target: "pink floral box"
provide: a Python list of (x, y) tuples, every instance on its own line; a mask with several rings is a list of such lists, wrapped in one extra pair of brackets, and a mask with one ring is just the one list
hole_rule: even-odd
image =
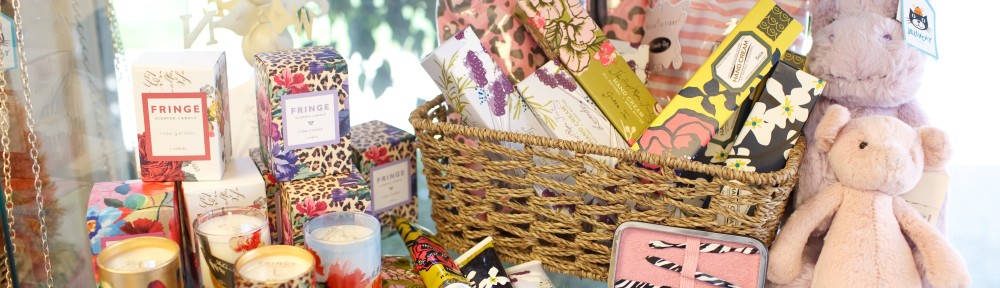
[(272, 243), (277, 243), (281, 238), (280, 232), (281, 232), (277, 206), (280, 201), (280, 187), (277, 181), (271, 173), (269, 169), (263, 161), (262, 154), (259, 148), (253, 148), (248, 152), (251, 159), (257, 167), (265, 184), (265, 188), (267, 203), (267, 214), (271, 235)]
[(280, 195), (281, 202), (278, 208), (281, 214), (282, 242), (287, 245), (303, 246), (304, 242), (303, 226), (308, 220), (330, 212), (343, 211), (352, 211), (372, 213), (372, 204), (371, 191), (367, 182), (357, 169), (352, 168), (351, 172), (280, 183), (281, 190)]
[(413, 222), (417, 222), (417, 192), (415, 136), (406, 131), (377, 120), (350, 127), (353, 136), (351, 145), (352, 155), (352, 161), (363, 177), (369, 182), (372, 193), (372, 209), (381, 221), (383, 237), (389, 236), (395, 231), (392, 217), (401, 217)]
[(256, 89), (260, 147), (264, 155), (262, 159), (277, 181), (282, 182), (349, 172), (351, 166), (348, 148), (350, 137), (349, 131), (350, 123), (348, 91), (348, 66), (346, 60), (336, 51), (329, 47), (309, 47), (261, 53), (255, 55)]
[(228, 90), (225, 53), (208, 51), (165, 51), (161, 52), (146, 52), (139, 57), (132, 66), (132, 71), (138, 147), (137, 151), (139, 173), (143, 181), (198, 181), (222, 179), (231, 151), (228, 115)]
[(180, 237), (174, 210), (175, 182), (144, 182), (140, 180), (128, 180), (124, 181), (94, 183), (90, 194), (87, 209), (86, 220), (91, 253), (94, 257), (106, 247), (120, 241), (130, 238), (142, 236), (156, 236), (169, 238), (180, 244)]

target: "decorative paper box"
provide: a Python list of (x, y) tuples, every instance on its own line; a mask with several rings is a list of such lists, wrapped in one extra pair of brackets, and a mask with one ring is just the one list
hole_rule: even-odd
[(267, 202), (267, 214), (271, 235), (272, 243), (277, 243), (281, 238), (281, 233), (279, 217), (279, 211), (276, 206), (280, 203), (280, 187), (277, 181), (271, 173), (268, 167), (264, 164), (261, 152), (259, 148), (252, 148), (249, 152), (249, 156), (256, 166), (265, 184), (265, 191)]
[(526, 27), (551, 59), (558, 59), (563, 67), (571, 74), (602, 111), (623, 138), (629, 143), (633, 142), (655, 117), (654, 111), (656, 102), (644, 85), (607, 39), (604, 34), (577, 1), (560, 0), (543, 2), (521, 0), (518, 4), (515, 15), (524, 23), (529, 23)]
[(138, 146), (137, 153), (139, 173), (143, 181), (197, 181), (222, 179), (231, 152), (228, 115), (228, 93), (225, 56), (224, 52), (196, 51), (174, 51), (170, 52), (147, 52), (141, 55), (132, 66)]
[(126, 181), (94, 183), (88, 201), (86, 218), (90, 247), (92, 257), (96, 257), (105, 247), (126, 239), (141, 236), (156, 236), (169, 238), (181, 245), (180, 236), (175, 215), (174, 204), (175, 182), (143, 182), (139, 179)]
[(331, 175), (350, 171), (351, 164), (348, 156), (349, 132), (348, 65), (342, 56), (330, 47), (308, 47), (295, 49), (260, 53), (255, 56), (257, 101), (260, 142), (265, 161), (276, 180), (282, 182), (326, 175)]
[(351, 127), (353, 137), (351, 146), (352, 154), (352, 161), (356, 166), (359, 172), (369, 184), (371, 191), (372, 203), (372, 210), (380, 219), (383, 237), (390, 235), (395, 231), (392, 217), (401, 217), (413, 222), (417, 222), (417, 192), (415, 136), (403, 130), (380, 121), (375, 120)]
[[(596, 144), (617, 148), (628, 148), (627, 142), (615, 131), (613, 126), (595, 104), (579, 86), (575, 79), (553, 61), (550, 61), (537, 70), (533, 74), (516, 85), (517, 89), (528, 102), (538, 103), (531, 106), (531, 112), (544, 123), (544, 127), (553, 138)], [(609, 166), (617, 165), (617, 159), (610, 157), (600, 157)]]
[(524, 102), (509, 80), (486, 53), (480, 40), (471, 29), (464, 29), (425, 57), (420, 63), (442, 91), (449, 106), (462, 115), (463, 124), (471, 126), (548, 137), (542, 125), (535, 116), (527, 112), (529, 103)]
[(107, 246), (129, 238), (141, 236), (157, 236), (169, 238), (179, 243), (179, 234), (176, 234), (177, 224), (174, 220), (174, 204), (175, 182), (143, 182), (139, 180), (128, 180), (124, 181), (95, 183), (90, 193), (87, 210), (87, 224), (89, 233), (91, 252), (95, 256)]
[(747, 15), (711, 54), (705, 64), (700, 67), (677, 96), (673, 98), (632, 147), (635, 150), (642, 150), (654, 154), (684, 158), (692, 157), (713, 137), (722, 122), (728, 120), (741, 103), (754, 92), (756, 86), (801, 32), (803, 26), (770, 0), (760, 0)]
[(278, 207), (280, 211), (283, 244), (302, 246), (304, 242), (304, 235), (302, 229), (306, 221), (329, 212), (342, 211), (352, 211), (372, 213), (372, 196), (368, 184), (357, 169), (352, 168), (350, 173), (331, 175), (280, 183), (281, 203)]
[(619, 40), (609, 40), (613, 45), (615, 49), (637, 76), (642, 83), (646, 83), (647, 77), (647, 66), (649, 62), (649, 45), (647, 44), (632, 43)]
[[(770, 78), (766, 82), (764, 94), (753, 106), (737, 137), (725, 163), (727, 167), (737, 170), (763, 173), (777, 171), (785, 166), (789, 152), (795, 145), (812, 109), (825, 86), (824, 81), (783, 62), (779, 62)], [(730, 196), (749, 194), (735, 187), (724, 186), (720, 194)], [(728, 205), (744, 213), (749, 213), (752, 207), (745, 205)]]
[(233, 159), (230, 164), (223, 179), (218, 181), (181, 182), (180, 187), (185, 198), (189, 230), (192, 237), (191, 243), (195, 243), (195, 232), (193, 225), (196, 218), (201, 214), (217, 208), (238, 206), (239, 207), (253, 207), (265, 211), (267, 206), (266, 189), (265, 184), (258, 170), (251, 159), (245, 157)]
[(443, 42), (462, 32), (466, 27), (470, 28), (483, 39), (482, 44), (500, 66), (502, 73), (509, 76), (516, 81), (523, 79), (531, 73), (538, 67), (548, 61), (544, 53), (532, 37), (527, 37), (524, 23), (513, 17), (515, 3), (519, 0), (493, 0), (489, 1), (437, 1), (437, 17), (438, 39), (439, 43)]

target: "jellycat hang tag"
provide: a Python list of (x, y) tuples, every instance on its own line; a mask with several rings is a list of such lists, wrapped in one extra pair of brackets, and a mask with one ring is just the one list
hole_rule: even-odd
[(910, 45), (937, 59), (938, 57), (937, 49), (936, 26), (936, 14), (929, 0), (900, 0), (900, 18), (902, 21), (904, 36), (904, 40)]
[(901, 195), (902, 198), (919, 212), (932, 225), (936, 225), (938, 218), (948, 192), (948, 176), (946, 172), (924, 172), (921, 178), (915, 187), (910, 191)]
[(650, 45), (650, 69), (653, 71), (661, 71), (670, 68), (675, 69), (679, 69), (682, 63), (680, 39), (680, 31), (687, 18), (687, 12), (688, 8), (691, 4), (691, 0), (682, 0), (675, 4), (670, 0), (660, 0), (647, 12), (646, 22), (644, 28), (645, 32), (642, 43)]
[(2, 69), (7, 70), (14, 69), (17, 64), (17, 55), (16, 51), (17, 41), (14, 36), (14, 28), (12, 19), (5, 15), (0, 15), (0, 41), (0, 51), (3, 55)]

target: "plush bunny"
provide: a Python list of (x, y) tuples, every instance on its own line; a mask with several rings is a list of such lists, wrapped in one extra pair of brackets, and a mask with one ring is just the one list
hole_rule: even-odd
[[(848, 109), (838, 105), (832, 105), (817, 126), (814, 135), (814, 147), (829, 155), (829, 168), (838, 181), (830, 185), (795, 211), (784, 225), (771, 248), (767, 277), (774, 283), (782, 284), (791, 282), (797, 278), (803, 268), (802, 255), (808, 238), (827, 218), (832, 220), (813, 272), (811, 287), (920, 287), (922, 275), (932, 287), (966, 287), (971, 283), (964, 262), (943, 236), (899, 196), (915, 187), (925, 167), (938, 168), (943, 166), (951, 153), (943, 131), (933, 128), (913, 128), (894, 117), (882, 116), (865, 116), (852, 119)], [(913, 243), (915, 248), (911, 251), (907, 238)]]

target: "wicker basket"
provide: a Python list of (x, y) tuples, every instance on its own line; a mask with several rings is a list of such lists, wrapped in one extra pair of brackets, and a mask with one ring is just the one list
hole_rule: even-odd
[[(486, 236), (492, 236), (503, 260), (514, 263), (540, 259), (548, 270), (601, 281), (606, 280), (611, 254), (611, 243), (618, 224), (628, 221), (637, 221), (748, 236), (770, 245), (797, 177), (798, 167), (806, 142), (801, 140), (790, 153), (787, 167), (772, 173), (741, 172), (720, 166), (583, 143), (449, 124), (446, 120), (448, 110), (442, 96), (418, 106), (409, 117), (417, 137), (432, 202), (432, 218), (437, 223), (438, 238), (446, 248), (464, 252)], [(635, 163), (658, 165), (665, 171), (683, 170), (713, 176), (711, 181), (686, 179), (673, 173), (658, 173), (639, 167)], [(535, 185), (560, 191), (579, 192), (574, 196), (543, 197), (536, 194)], [(712, 205), (707, 209), (685, 204), (684, 199), (712, 196)], [(724, 185), (750, 192), (744, 196), (722, 196), (718, 193)], [(586, 155), (610, 156), (620, 160), (616, 167), (611, 167)], [(756, 212), (749, 216), (726, 207), (734, 205), (755, 205)], [(480, 138), (478, 147), (465, 145), (455, 140), (455, 135)], [(556, 174), (568, 174), (577, 180), (571, 185), (545, 177)], [(584, 205), (583, 193), (606, 201), (606, 205)], [(527, 144), (523, 151), (506, 148), (497, 141)], [(533, 157), (547, 158), (556, 161), (557, 165), (536, 166)], [(575, 205), (574, 212), (560, 212), (549, 208), (555, 205)], [(687, 217), (675, 219), (667, 207), (679, 208)], [(466, 168), (468, 163), (482, 163), (482, 171)], [(525, 171), (523, 176), (504, 173), (515, 169)], [(485, 191), (485, 197), (472, 196), (469, 191)], [(720, 216), (732, 220), (722, 226), (718, 220)], [(490, 161), (497, 155), (505, 156), (504, 161)], [(638, 205), (656, 209), (632, 209)]]

